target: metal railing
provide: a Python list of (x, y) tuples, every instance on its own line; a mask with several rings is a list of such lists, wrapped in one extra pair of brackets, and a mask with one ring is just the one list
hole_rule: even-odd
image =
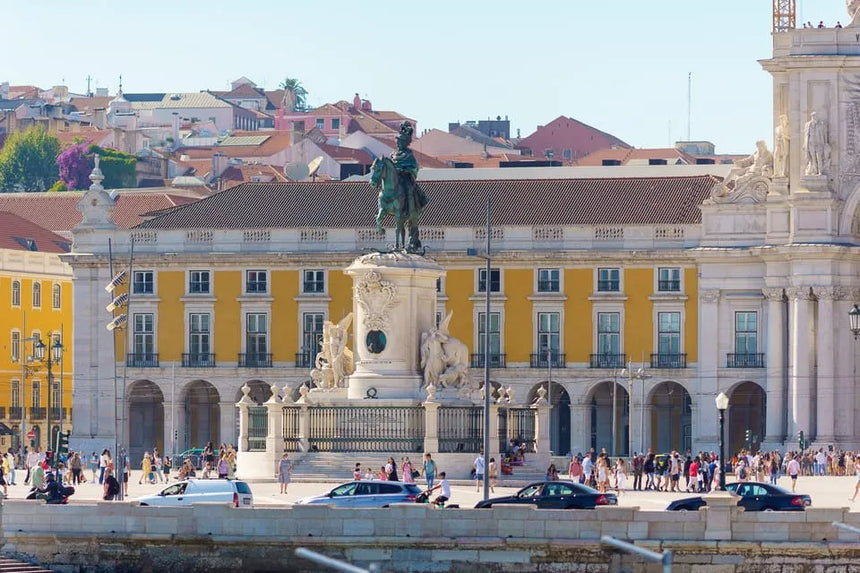
[(45, 420), (46, 418), (47, 409), (43, 407), (30, 407), (29, 410), (29, 418), (32, 420)]
[(659, 368), (664, 369), (679, 369), (686, 368), (686, 353), (652, 353), (650, 359), (651, 363), (650, 367), (653, 369)]
[(268, 433), (268, 408), (265, 406), (248, 406), (248, 451), (266, 451), (266, 440)]
[(312, 368), (315, 364), (315, 359), (316, 353), (302, 352), (304, 353), (295, 353), (295, 362), (296, 368)]
[(508, 451), (510, 444), (510, 440), (513, 440), (524, 448), (526, 452), (536, 452), (535, 411), (527, 407), (521, 407), (517, 408), (508, 408), (507, 417), (508, 440), (504, 448), (499, 451)]
[(727, 368), (765, 368), (765, 357), (764, 353), (729, 353), (727, 356)]
[(680, 280), (658, 280), (658, 292), (680, 292)]
[(626, 354), (590, 354), (590, 368), (605, 368), (607, 369), (622, 368), (626, 367)]
[(300, 450), (300, 424), (301, 408), (294, 406), (284, 406), (283, 411), (283, 433), (284, 451), (292, 452), (296, 452)]
[(560, 280), (538, 280), (538, 292), (546, 293), (548, 292), (555, 293), (559, 292), (560, 288)]
[(238, 364), (239, 367), (254, 368), (272, 368), (272, 353), (239, 353)]
[(312, 406), (308, 408), (309, 424), (308, 444), (311, 450), (330, 452), (423, 452), (424, 444), (424, 408), (417, 406), (379, 406), (357, 407), (335, 406)]
[(182, 353), (182, 367), (215, 367), (215, 357), (214, 353)]
[(67, 418), (65, 408), (55, 407), (51, 407), (49, 413), (50, 419), (55, 420), (59, 420), (62, 412), (63, 418)]
[(657, 553), (630, 543), (622, 541), (610, 536), (604, 535), (600, 538), (602, 544), (606, 544), (628, 553), (639, 555), (648, 561), (661, 563), (663, 568), (663, 573), (671, 573), (673, 560), (671, 550), (665, 550), (661, 553)]
[(6, 407), (0, 407), (0, 418), (5, 419), (6, 417)]
[[(490, 368), (506, 368), (506, 354), (497, 354), (491, 353), (489, 357), (490, 359)], [(470, 365), (471, 368), (484, 368), (485, 364), (485, 355), (481, 352), (476, 354), (471, 354)]]
[(438, 410), (438, 437), (440, 453), (478, 453), (481, 449), (483, 438), (483, 408), (479, 406), (471, 406), (459, 407), (441, 406)]
[[(534, 353), (530, 355), (530, 368), (548, 368), (547, 352), (542, 353)], [(566, 368), (566, 355), (563, 353), (552, 352), (551, 355), (551, 364), (553, 368)]]
[(157, 353), (129, 353), (127, 356), (127, 365), (130, 367), (144, 368), (159, 367), (159, 358)]
[(598, 292), (620, 292), (620, 280), (598, 280)]
[(14, 420), (20, 420), (22, 416), (22, 407), (18, 406), (13, 406), (9, 408), (9, 419)]

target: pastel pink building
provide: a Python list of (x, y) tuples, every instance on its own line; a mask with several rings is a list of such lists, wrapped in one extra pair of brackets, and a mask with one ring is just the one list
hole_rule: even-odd
[(572, 118), (560, 116), (546, 125), (538, 127), (534, 133), (520, 140), (516, 146), (523, 154), (543, 158), (550, 158), (562, 161), (572, 161), (598, 150), (604, 149), (621, 148), (630, 149), (630, 145), (614, 136), (599, 130)]

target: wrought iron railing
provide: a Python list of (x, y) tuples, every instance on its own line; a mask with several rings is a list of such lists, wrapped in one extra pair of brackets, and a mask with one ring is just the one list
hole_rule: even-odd
[(51, 420), (59, 420), (62, 414), (63, 418), (66, 418), (66, 414), (65, 409), (58, 407), (51, 407), (49, 412), (49, 416)]
[(680, 292), (680, 280), (658, 280), (658, 292)]
[(296, 353), (295, 358), (295, 362), (296, 368), (310, 368), (314, 366), (316, 353), (303, 352), (301, 353)]
[(266, 451), (266, 440), (268, 432), (268, 408), (265, 406), (248, 406), (248, 451)]
[(215, 367), (215, 357), (214, 353), (182, 353), (182, 367)]
[(127, 365), (130, 367), (144, 368), (159, 367), (159, 358), (157, 353), (127, 353)]
[(308, 445), (312, 451), (341, 452), (423, 452), (424, 442), (424, 409), (419, 406), (383, 406), (377, 407), (313, 406), (308, 408), (309, 420)]
[(0, 418), (5, 419), (6, 419), (6, 407), (0, 407)]
[(272, 368), (272, 353), (239, 353), (238, 367), (255, 368)]
[(620, 280), (598, 280), (598, 292), (619, 292), (620, 288)]
[(650, 358), (651, 364), (651, 368), (674, 369), (679, 369), (686, 368), (686, 353), (653, 353)]
[(29, 410), (29, 418), (32, 420), (46, 420), (46, 415), (47, 409), (43, 407), (30, 407)]
[(729, 353), (727, 356), (727, 368), (765, 368), (765, 357), (764, 353)]
[(22, 407), (18, 406), (18, 407), (13, 406), (9, 408), (9, 420), (20, 420), (22, 416)]
[(521, 408), (508, 408), (508, 421), (507, 425), (508, 433), (508, 443), (503, 451), (508, 451), (511, 439), (524, 448), (526, 452), (536, 452), (535, 411), (531, 408)]
[(608, 369), (625, 367), (626, 359), (626, 354), (607, 354), (590, 354), (590, 368), (604, 368)]
[[(506, 368), (506, 354), (491, 353), (489, 356), (491, 368)], [(485, 355), (481, 352), (476, 354), (471, 354), (470, 367), (475, 368), (484, 368), (485, 364)]]
[[(534, 353), (530, 355), (530, 364), (531, 368), (548, 368), (548, 357), (546, 352), (543, 353)], [(566, 355), (563, 353), (552, 352), (551, 355), (551, 364), (553, 368), (566, 368)]]
[(438, 410), (438, 437), (440, 453), (478, 453), (481, 449), (483, 438), (483, 408), (479, 406), (451, 407), (442, 406)]
[(560, 286), (559, 280), (538, 280), (538, 292), (544, 292), (542, 293), (551, 292), (555, 293), (559, 292)]
[(499, 452), (507, 452), (509, 447), (508, 426), (508, 408), (500, 408), (498, 411), (498, 430)]
[(283, 433), (284, 451), (295, 452), (299, 451), (300, 447), (300, 424), (301, 408), (294, 406), (285, 406), (283, 409)]

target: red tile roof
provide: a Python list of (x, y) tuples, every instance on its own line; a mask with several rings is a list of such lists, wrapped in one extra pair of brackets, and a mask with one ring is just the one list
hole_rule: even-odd
[[(77, 204), (84, 192), (47, 193), (0, 193), (0, 211), (7, 211), (38, 224), (54, 233), (68, 233), (83, 220), (81, 214), (77, 209)], [(176, 194), (169, 194), (161, 192), (133, 192), (118, 194), (115, 208), (110, 219), (121, 228), (130, 228), (142, 222), (141, 214), (179, 205), (186, 205), (195, 201), (196, 199)]]
[[(494, 225), (621, 225), (698, 224), (701, 220), (700, 205), (718, 179), (713, 176), (618, 178), (597, 179), (425, 181), (421, 184), (430, 201), (421, 224), (435, 226), (479, 226), (484, 224), (485, 200), (489, 195), (494, 203), (493, 221)], [(316, 183), (245, 183), (140, 224), (141, 228), (197, 228), (220, 229), (325, 227), (334, 228), (357, 228), (371, 226), (377, 203), (377, 191), (365, 182)]]
[(7, 249), (53, 253), (65, 253), (70, 250), (71, 242), (63, 237), (49, 231), (33, 222), (8, 211), (0, 211), (0, 249)]
[(180, 148), (174, 154), (174, 158), (178, 160), (181, 155), (187, 155), (190, 160), (211, 158), (216, 152), (220, 152), (226, 156), (239, 158), (252, 157), (269, 157), (290, 146), (292, 139), (292, 132), (285, 130), (269, 130), (253, 132), (239, 131), (234, 132), (233, 136), (269, 136), (261, 145), (252, 145), (193, 147)]
[(646, 162), (653, 159), (663, 159), (670, 160), (673, 165), (679, 161), (684, 164), (696, 164), (696, 158), (676, 148), (650, 148), (632, 149), (617, 148), (613, 149), (603, 149), (597, 150), (575, 161), (576, 166), (602, 166), (604, 160), (618, 160), (622, 166), (632, 162)]

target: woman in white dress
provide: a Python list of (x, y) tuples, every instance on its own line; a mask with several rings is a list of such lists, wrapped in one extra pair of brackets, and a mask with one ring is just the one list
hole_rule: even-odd
[(626, 489), (626, 478), (627, 480), (625, 464), (623, 459), (619, 458), (616, 462), (616, 466), (615, 470), (616, 476), (616, 492), (619, 493), (621, 491)]
[(605, 458), (601, 454), (597, 460), (597, 486), (598, 491), (602, 492), (606, 492), (606, 485), (608, 482), (608, 470)]

